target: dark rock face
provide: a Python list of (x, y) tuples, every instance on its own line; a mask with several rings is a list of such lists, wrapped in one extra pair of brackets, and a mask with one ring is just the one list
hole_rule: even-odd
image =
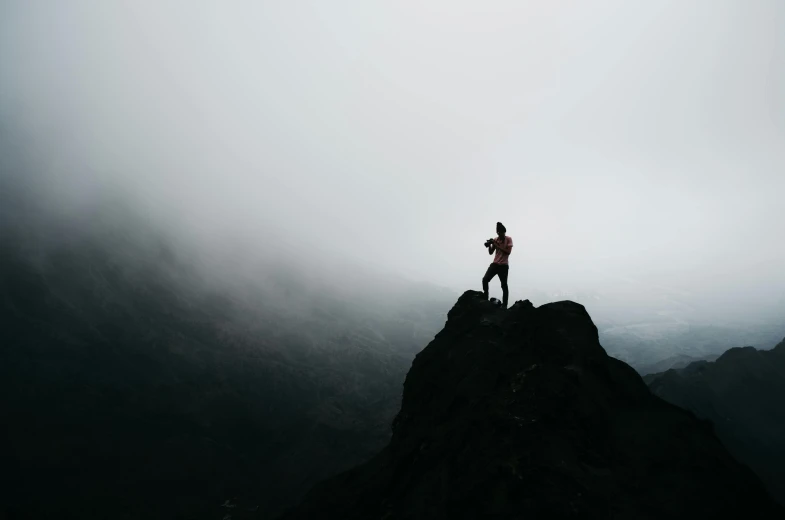
[(583, 306), (565, 300), (535, 308), (528, 301), (518, 302), (507, 311), (495, 308), (478, 293), (470, 290), (453, 306), (444, 329), (415, 359), (405, 381), (402, 407), (393, 424), (393, 437), (389, 445), (369, 462), (316, 486), (299, 507), (284, 515), (286, 520), (330, 518), (352, 519), (559, 518), (718, 518), (741, 514), (745, 518), (782, 518), (785, 512), (772, 501), (755, 475), (727, 452), (712, 431), (709, 423), (652, 395), (639, 375), (628, 365), (608, 356), (598, 342), (597, 330)]
[(714, 362), (695, 362), (685, 368), (648, 376), (646, 380), (654, 394), (713, 422), (718, 436), (730, 452), (739, 460), (750, 466), (760, 477), (774, 498), (785, 505), (785, 340), (771, 350), (763, 351), (750, 347), (729, 349)]

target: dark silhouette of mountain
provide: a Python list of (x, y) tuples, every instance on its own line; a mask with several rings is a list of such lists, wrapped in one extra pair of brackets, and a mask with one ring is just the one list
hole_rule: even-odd
[(770, 350), (758, 350), (752, 347), (730, 349), (713, 362), (704, 361), (692, 363), (685, 368), (647, 376), (645, 380), (654, 394), (713, 422), (717, 434), (729, 451), (739, 460), (750, 466), (760, 477), (771, 494), (781, 503), (785, 505), (785, 340)]
[(479, 292), (467, 291), (449, 313), (446, 326), (415, 359), (405, 380), (402, 406), (394, 421), (392, 441), (370, 461), (315, 486), (300, 505), (283, 516), (285, 520), (305, 519), (608, 518), (622, 519), (701, 518), (783, 518), (784, 511), (772, 500), (755, 474), (728, 454), (707, 422), (652, 395), (639, 375), (625, 363), (608, 356), (599, 343), (597, 330), (583, 306), (566, 300), (534, 308), (528, 301), (518, 302), (506, 313), (483, 300)]
[(294, 503), (315, 482), (369, 458), (390, 439), (389, 424), (400, 405), (400, 386), (417, 348), (427, 343), (443, 324), (449, 299), (433, 289), (396, 282), (394, 292), (376, 284), (376, 308), (360, 293), (333, 294), (283, 270), (256, 273), (263, 283), (242, 279), (230, 289), (206, 279), (189, 257), (141, 220), (119, 208), (101, 208), (78, 219), (56, 219), (32, 198), (0, 190), (0, 397), (0, 518), (220, 518), (227, 499), (269, 515)]

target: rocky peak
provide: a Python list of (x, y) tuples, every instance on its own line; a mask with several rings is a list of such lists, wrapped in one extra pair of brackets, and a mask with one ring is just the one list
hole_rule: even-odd
[(735, 514), (760, 518), (779, 518), (783, 511), (771, 500), (754, 474), (728, 454), (707, 422), (652, 395), (639, 375), (629, 365), (608, 356), (599, 343), (597, 330), (584, 307), (568, 300), (535, 307), (528, 301), (518, 302), (506, 311), (484, 300), (481, 293), (470, 291), (462, 295), (449, 314), (445, 327), (415, 359), (405, 381), (401, 409), (393, 423), (393, 436), (388, 446), (369, 462), (316, 486), (302, 504), (283, 518), (389, 518), (694, 518)]

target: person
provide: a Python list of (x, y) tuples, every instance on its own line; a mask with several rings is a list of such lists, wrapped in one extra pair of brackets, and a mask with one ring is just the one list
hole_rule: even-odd
[(508, 279), (509, 267), (508, 259), (513, 247), (513, 242), (511, 237), (506, 235), (506, 228), (501, 222), (497, 222), (496, 229), (498, 237), (488, 240), (485, 244), (488, 249), (489, 255), (496, 253), (494, 258), (482, 280), (484, 296), (487, 301), (489, 294), (489, 283), (497, 274), (500, 280), (503, 293), (503, 308), (507, 309), (509, 293), (507, 283)]

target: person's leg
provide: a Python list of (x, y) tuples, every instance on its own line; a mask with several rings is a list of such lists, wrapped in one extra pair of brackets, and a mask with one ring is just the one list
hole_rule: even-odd
[(483, 290), (485, 299), (488, 300), (489, 294), (489, 283), (496, 274), (496, 264), (492, 264), (488, 268), (482, 280)]
[(509, 294), (507, 281), (508, 279), (509, 265), (503, 265), (500, 269), (498, 274), (500, 279), (503, 293), (503, 307), (507, 308), (508, 304), (508, 300)]

